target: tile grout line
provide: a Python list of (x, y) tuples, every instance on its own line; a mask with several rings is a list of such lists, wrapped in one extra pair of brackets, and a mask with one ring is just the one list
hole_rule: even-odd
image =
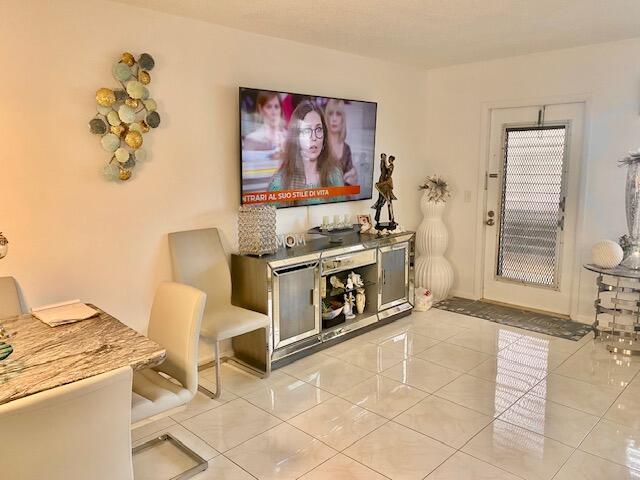
[[(463, 445), (461, 445), (457, 451), (469, 455), (478, 460), (486, 463), (492, 466), (515, 476), (522, 478), (520, 475), (505, 469), (499, 466), (485, 460), (477, 457), (467, 452), (463, 451), (463, 448), (466, 446), (483, 431), (491, 425), (494, 424), (497, 419), (505, 412), (519, 401), (537, 385), (547, 378), (546, 374), (545, 377), (531, 387), (525, 392), (513, 403), (506, 409), (498, 415), (493, 417), (491, 421), (486, 426), (482, 428), (468, 439)], [(460, 405), (455, 402), (451, 402), (457, 405)], [(549, 438), (542, 435), (540, 435), (544, 438)], [(574, 453), (572, 452), (569, 457)], [(477, 412), (480, 413), (485, 413), (483, 412)], [(442, 398), (441, 396), (437, 398)]]
[[(590, 414), (594, 416), (598, 417), (598, 420), (589, 431), (581, 441), (576, 447), (572, 447), (567, 445), (562, 442), (558, 442), (572, 449), (571, 453), (558, 469), (554, 473), (552, 479), (555, 478), (560, 471), (569, 460), (578, 450), (584, 453), (589, 454), (589, 452), (586, 452), (580, 449), (580, 447), (584, 441), (590, 434), (600, 422), (600, 421), (604, 419), (604, 415), (606, 415), (606, 410), (605, 413), (601, 416)], [(557, 369), (575, 355), (583, 348), (590, 343), (586, 343), (575, 351), (555, 368), (553, 371), (548, 373), (542, 380), (532, 387), (526, 392), (529, 393), (537, 385), (543, 381), (545, 381), (550, 373), (554, 373), (554, 374), (580, 381), (587, 384), (594, 385), (589, 382), (586, 382), (582, 380), (576, 379), (571, 378), (573, 377), (567, 377), (563, 375), (555, 373)], [(639, 375), (640, 371), (634, 375), (627, 385), (623, 389), (611, 405), (613, 405), (626, 389), (633, 379), (634, 379)], [(466, 442), (461, 448), (461, 449), (465, 446), (483, 430), (488, 427), (484, 427)], [(494, 418), (490, 424), (495, 422), (495, 420), (499, 418), (502, 414), (502, 412), (499, 416)], [(595, 455), (599, 458), (603, 458), (604, 460), (611, 461), (611, 460)], [(530, 430), (526, 429), (525, 427), (521, 427), (517, 425), (516, 426), (524, 429), (531, 432)], [(521, 400), (524, 396), (524, 395), (518, 399), (516, 403)], [(552, 440), (550, 437), (546, 437), (545, 435), (541, 435), (545, 438), (549, 438)], [(533, 433), (539, 435), (541, 434), (536, 432), (532, 432)], [(616, 462), (611, 462), (619, 465), (621, 465)], [(508, 407), (511, 408), (515, 403)], [(571, 407), (563, 405), (568, 408), (572, 408)], [(506, 421), (501, 419), (501, 421), (506, 422)], [(607, 412), (610, 407), (607, 408)], [(583, 413), (588, 413), (587, 411)], [(508, 423), (512, 424), (509, 421)], [(467, 452), (462, 452), (465, 453)], [(511, 473), (513, 472), (508, 472)]]
[(615, 461), (601, 456), (597, 454), (585, 451), (580, 448), (584, 442), (600, 423), (602, 421), (608, 421), (616, 425), (625, 426), (613, 421), (606, 419), (605, 416), (611, 407), (613, 405), (617, 402), (621, 395), (626, 391), (628, 387), (635, 378), (640, 378), (640, 369), (631, 379), (616, 398), (599, 419), (594, 426), (590, 429), (589, 433), (585, 436), (576, 449), (585, 454), (594, 456), (601, 459), (626, 468), (632, 468), (625, 464), (621, 464)]
[[(321, 465), (340, 455), (342, 455), (361, 465), (366, 468), (378, 473), (384, 477), (389, 478), (385, 475), (371, 467), (366, 465), (355, 459), (345, 454), (344, 451), (345, 450), (355, 443), (361, 439), (357, 440), (348, 446), (341, 450), (335, 448), (314, 436), (291, 424), (287, 424), (298, 430), (302, 433), (309, 436), (314, 439), (336, 452), (336, 453), (326, 460), (322, 462), (318, 465), (307, 471), (298, 477), (299, 478), (311, 472), (317, 468)], [(380, 427), (377, 427), (375, 430)]]
[(222, 456), (233, 464), (235, 465), (254, 479), (259, 480), (258, 477), (255, 476), (250, 472), (240, 465), (238, 464), (230, 458), (225, 455), (224, 453), (220, 453), (221, 457)]
[[(532, 389), (542, 382), (547, 380), (549, 374), (553, 373), (558, 375), (588, 384), (590, 383), (583, 380), (555, 373), (558, 368), (564, 364), (583, 348), (590, 344), (586, 343), (573, 352), (564, 360), (537, 382), (526, 390), (519, 398), (497, 416), (492, 418), (490, 422), (486, 426), (482, 428), (468, 440), (459, 448), (452, 447), (441, 441), (423, 433), (406, 426), (399, 424), (394, 420), (414, 407), (424, 400), (432, 396), (436, 396), (436, 398), (443, 398), (435, 394), (439, 391), (462, 376), (466, 374), (476, 378), (491, 382), (491, 381), (470, 374), (469, 371), (461, 372), (458, 370), (450, 368), (444, 365), (440, 365), (427, 359), (422, 359), (419, 355), (434, 347), (443, 343), (450, 343), (445, 339), (434, 339), (436, 343), (418, 352), (414, 352), (385, 369), (379, 372), (372, 372), (366, 369), (362, 369), (371, 374), (368, 378), (352, 385), (346, 390), (340, 394), (336, 394), (316, 386), (312, 383), (299, 378), (295, 375), (284, 372), (283, 373), (292, 378), (301, 381), (327, 393), (332, 396), (300, 412), (285, 420), (258, 406), (250, 402), (246, 397), (257, 392), (251, 392), (244, 395), (240, 395), (235, 399), (227, 401), (216, 406), (198, 413), (181, 421), (177, 421), (170, 417), (177, 425), (179, 425), (201, 440), (206, 444), (212, 447), (214, 451), (218, 451), (203, 439), (186, 428), (182, 422), (227, 404), (236, 399), (240, 398), (249, 404), (276, 418), (281, 422), (273, 426), (235, 446), (225, 452), (218, 452), (218, 454), (226, 458), (230, 461), (235, 464), (235, 462), (226, 456), (227, 452), (242, 445), (250, 440), (271, 430), (285, 423), (294, 428), (332, 449), (337, 453), (310, 470), (302, 474), (303, 476), (311, 472), (316, 468), (341, 454), (344, 455), (357, 463), (367, 468), (372, 468), (347, 455), (343, 452), (364, 438), (391, 422), (409, 429), (421, 435), (423, 435), (448, 447), (453, 449), (454, 453), (447, 458), (427, 474), (427, 477), (448, 460), (456, 453), (460, 452), (473, 458), (477, 458), (476, 457), (462, 450), (470, 441), (498, 419), (503, 422), (516, 425), (500, 418), (502, 415), (528, 394), (531, 393)], [(447, 383), (441, 386), (433, 392), (429, 392), (419, 387), (408, 385), (410, 387), (427, 394), (426, 396), (395, 415), (391, 418), (387, 418), (360, 405), (354, 403), (342, 396), (344, 393), (369, 380), (375, 376), (380, 376), (388, 379), (390, 378), (383, 375), (384, 372), (411, 358), (417, 358), (456, 372), (458, 375), (453, 379)], [(290, 420), (297, 417), (322, 404), (332, 398), (339, 398), (351, 404), (368, 411), (384, 419), (383, 423), (366, 434), (353, 442), (341, 450), (337, 450), (324, 442), (320, 439), (302, 430), (290, 423)], [(598, 424), (603, 419), (606, 414), (606, 410), (602, 415), (593, 415), (592, 413), (583, 411), (563, 404), (558, 404), (567, 408), (591, 415), (598, 418), (598, 420), (577, 447), (572, 447), (542, 434), (543, 438), (549, 438), (566, 446), (573, 449), (573, 450), (567, 459), (554, 474), (554, 478), (575, 452)], [(494, 354), (489, 354), (485, 352), (473, 350), (463, 346), (454, 344), (450, 344), (476, 352), (482, 353), (496, 358), (500, 351), (518, 343), (520, 339), (499, 350)], [(618, 400), (621, 395), (625, 392), (628, 386), (640, 373), (638, 370), (624, 388), (620, 392), (613, 403)], [(332, 358), (361, 369), (361, 367), (338, 357), (327, 355), (328, 358)], [(508, 471), (481, 459), (476, 459), (482, 462), (486, 463), (502, 471)], [(411, 332), (415, 335), (431, 339), (433, 338), (415, 332)], [(541, 435), (519, 425), (515, 426), (538, 435)], [(447, 399), (443, 399), (465, 408), (470, 408)], [(368, 342), (370, 344), (380, 346), (380, 343)], [(473, 331), (473, 328), (465, 329), (463, 330)], [(250, 472), (246, 472), (250, 475), (255, 478)], [(616, 461), (611, 463), (619, 465)], [(245, 469), (238, 465), (244, 472)], [(485, 415), (487, 415), (483, 412), (477, 412)], [(597, 455), (593, 455), (599, 458), (603, 458)], [(383, 341), (389, 340), (392, 336)], [(386, 477), (383, 473), (377, 472)], [(374, 468), (370, 470), (376, 471)], [(588, 453), (581, 450), (581, 452)], [(604, 460), (611, 461), (609, 459)], [(448, 338), (453, 338), (454, 336)], [(487, 359), (487, 361), (492, 359)], [(469, 409), (474, 411), (474, 409)]]
[[(423, 392), (423, 393), (427, 393), (427, 396), (415, 403), (405, 409), (390, 419), (383, 416), (380, 417), (385, 418), (386, 421), (382, 424), (362, 437), (356, 440), (343, 449), (338, 451), (332, 447), (316, 437), (305, 432), (301, 430), (294, 425), (288, 422), (291, 419), (303, 414), (308, 411), (325, 402), (326, 400), (315, 405), (286, 420), (283, 420), (278, 417), (276, 417), (284, 423), (286, 423), (291, 426), (299, 430), (303, 433), (319, 441), (330, 448), (337, 452), (332, 458), (338, 455), (338, 454), (342, 454), (347, 456), (358, 463), (362, 465), (361, 463), (344, 453), (345, 449), (346, 450), (356, 443), (377, 430), (383, 426), (391, 422), (396, 418), (415, 406), (423, 400), (435, 394), (439, 390), (445, 387), (450, 383), (451, 383), (466, 373), (467, 374), (469, 373), (468, 372), (462, 373), (452, 380), (439, 388), (433, 392), (428, 392), (424, 390), (417, 387), (409, 386), (411, 387)], [(451, 456), (447, 457), (444, 461), (431, 471), (427, 476), (429, 475), (443, 463), (447, 461), (452, 456), (457, 452), (465, 453), (467, 452), (462, 452), (461, 448), (469, 442), (465, 442), (460, 449), (456, 449), (439, 440), (429, 436), (423, 433), (406, 426), (405, 427), (421, 435), (425, 435), (425, 436), (446, 446), (449, 448), (453, 448), (454, 452)], [(363, 381), (351, 386), (349, 390), (367, 381), (374, 376), (381, 375), (385, 371), (404, 361), (413, 356), (415, 356), (423, 351), (415, 353), (417, 354), (412, 354), (407, 357), (384, 370), (380, 372), (374, 373), (367, 379)], [(327, 392), (333, 395), (333, 397), (337, 397), (342, 399), (353, 405), (355, 405), (379, 416), (379, 414), (360, 405), (355, 404), (343, 397), (339, 394), (332, 394), (331, 392)], [(542, 379), (538, 382), (528, 390), (512, 404), (511, 404), (509, 408), (526, 395), (533, 387), (545, 379)], [(441, 343), (446, 342), (446, 340), (442, 340), (424, 350), (425, 351), (432, 347)], [(353, 365), (347, 361), (338, 357), (331, 357), (337, 359), (349, 364)], [(494, 422), (497, 417), (493, 417), (487, 426)], [(272, 415), (271, 413), (255, 405), (253, 405), (257, 408), (259, 408), (269, 414)], [(267, 430), (258, 434), (258, 436), (272, 429), (271, 428)], [(511, 345), (517, 343), (517, 341), (505, 346), (505, 348)], [(252, 403), (242, 396), (243, 399), (252, 405)], [(242, 443), (232, 448), (236, 448), (246, 442), (242, 442)], [(273, 427), (272, 427), (273, 429), (282, 424), (281, 423)], [(404, 426), (394, 421), (393, 423), (398, 424), (396, 425)], [(256, 392), (252, 392), (245, 395), (250, 395)], [(465, 408), (469, 408), (462, 405), (459, 406)], [(491, 464), (489, 464), (497, 468), (500, 468), (492, 464)], [(479, 434), (486, 426), (478, 432)], [(368, 466), (364, 465), (366, 468), (372, 468)], [(357, 365), (354, 365), (359, 368), (363, 368)], [(484, 412), (477, 412), (485, 415)], [(313, 470), (313, 468), (307, 472), (305, 474)], [(295, 376), (291, 375), (293, 378), (297, 378)], [(451, 402), (457, 405), (459, 405), (455, 402)], [(375, 471), (377, 470), (371, 469), (378, 473), (382, 473)], [(466, 348), (465, 346), (460, 348)], [(460, 373), (457, 370), (456, 373)], [(316, 388), (320, 388), (313, 385)], [(447, 368), (446, 366), (442, 368)], [(371, 373), (368, 369), (367, 371)], [(479, 378), (478, 376), (474, 378)], [(298, 380), (305, 381), (300, 379)], [(444, 400), (451, 401), (446, 399)], [(420, 357), (415, 357), (418, 358)], [(492, 359), (487, 359), (490, 360)], [(424, 360), (427, 361), (429, 360)], [(545, 378), (546, 380), (546, 375)], [(482, 379), (485, 380), (487, 379)], [(491, 382), (494, 383), (496, 382)], [(440, 398), (442, 397), (437, 397)], [(251, 437), (254, 438), (256, 437)]]

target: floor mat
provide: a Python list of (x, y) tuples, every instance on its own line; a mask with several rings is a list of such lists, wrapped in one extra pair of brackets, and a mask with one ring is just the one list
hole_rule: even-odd
[(434, 304), (436, 308), (483, 319), (498, 323), (570, 340), (577, 341), (592, 331), (592, 326), (551, 315), (496, 304), (479, 300), (470, 300), (457, 297), (453, 297)]

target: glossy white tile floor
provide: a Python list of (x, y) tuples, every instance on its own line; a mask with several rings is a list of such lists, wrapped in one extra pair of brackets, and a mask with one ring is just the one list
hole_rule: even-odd
[[(400, 320), (275, 371), (268, 380), (260, 380), (230, 366), (223, 366), (223, 397), (216, 402), (199, 394), (184, 412), (133, 431), (134, 445), (168, 430), (210, 462), (208, 470), (195, 478), (199, 480), (218, 479), (410, 479), (447, 480), (464, 479), (542, 479), (571, 480), (640, 479), (640, 358), (614, 357), (590, 335), (575, 343), (440, 310), (430, 310)], [(136, 479), (167, 479), (189, 466), (190, 459), (163, 446), (134, 458)], [(213, 371), (202, 372), (202, 383), (212, 387)]]

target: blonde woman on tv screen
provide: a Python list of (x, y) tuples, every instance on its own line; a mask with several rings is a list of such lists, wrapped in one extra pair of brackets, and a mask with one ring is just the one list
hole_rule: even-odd
[(345, 104), (343, 100), (330, 98), (327, 103), (324, 110), (324, 114), (325, 122), (328, 128), (328, 140), (329, 154), (333, 163), (339, 167), (343, 174), (343, 181), (345, 185), (358, 185), (358, 175), (352, 159), (352, 154), (350, 146), (346, 143), (347, 127)]

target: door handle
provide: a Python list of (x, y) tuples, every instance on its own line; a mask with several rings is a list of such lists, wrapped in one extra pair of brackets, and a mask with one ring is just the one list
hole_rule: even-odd
[(487, 216), (490, 217), (485, 221), (486, 225), (491, 226), (493, 226), (495, 223), (494, 216), (495, 214), (493, 210), (487, 212)]

